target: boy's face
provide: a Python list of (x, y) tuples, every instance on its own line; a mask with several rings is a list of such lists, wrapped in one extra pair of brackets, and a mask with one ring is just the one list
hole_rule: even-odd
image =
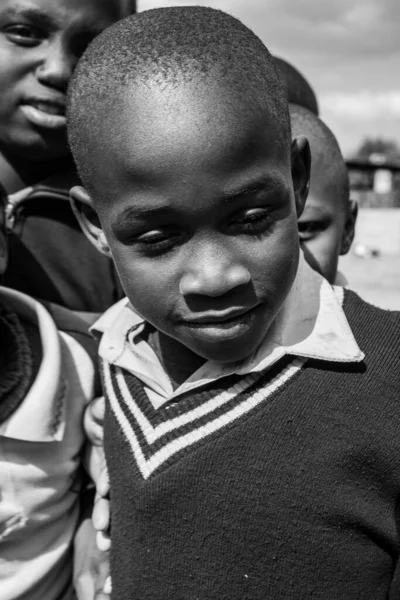
[[(308, 145), (304, 138), (292, 151), (293, 177), (289, 144), (278, 146), (279, 132), (269, 114), (259, 115), (225, 102), (221, 90), (182, 87), (171, 91), (140, 91), (135, 88), (131, 95), (107, 122), (107, 132), (89, 148), (93, 167), (94, 203), (125, 290), (136, 311), (163, 333), (177, 340), (203, 358), (229, 362), (245, 359), (258, 347), (290, 290), (297, 270), (299, 249), (297, 219), (305, 199), (308, 177)], [(72, 192), (72, 198), (81, 199), (78, 193)]]
[(329, 186), (329, 182), (323, 183), (316, 178), (316, 182), (312, 177), (308, 198), (306, 205), (298, 223), (300, 240), (301, 244), (305, 251), (305, 255), (310, 265), (323, 275), (330, 283), (334, 283), (337, 271), (339, 255), (347, 253), (353, 238), (356, 213), (356, 207), (349, 205), (348, 211), (344, 205), (345, 200), (335, 197), (334, 186)]
[(56, 159), (67, 154), (65, 127), (65, 105), (67, 84), (78, 59), (93, 37), (119, 17), (119, 0), (0, 0), (0, 75), (1, 83), (0, 106), (0, 151), (35, 160)]

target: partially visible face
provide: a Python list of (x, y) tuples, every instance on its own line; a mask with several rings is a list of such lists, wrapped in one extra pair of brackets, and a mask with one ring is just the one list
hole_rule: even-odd
[(125, 290), (136, 311), (160, 331), (176, 340), (203, 358), (226, 362), (236, 361), (247, 357), (258, 347), (288, 294), (297, 270), (299, 249), (295, 195), (293, 186), (289, 143), (283, 149), (275, 143), (280, 133), (269, 115), (255, 117), (243, 108), (235, 108), (223, 101), (223, 90), (182, 87), (171, 91), (132, 90), (130, 97), (108, 119), (103, 140), (100, 136), (89, 150), (92, 162), (95, 206)]
[(0, 275), (2, 275), (6, 270), (8, 262), (8, 249), (7, 238), (5, 230), (6, 220), (5, 211), (7, 198), (7, 194), (4, 188), (0, 185)]
[(93, 37), (120, 17), (119, 0), (0, 0), (0, 78), (1, 82), (0, 105), (0, 151), (35, 160), (42, 160), (60, 158), (67, 154), (65, 109), (67, 85), (77, 61)]
[(311, 266), (322, 274), (330, 283), (334, 283), (337, 271), (339, 256), (342, 252), (344, 236), (345, 236), (347, 216), (341, 199), (336, 198), (333, 189), (328, 185), (323, 185), (318, 178), (315, 182), (312, 175), (309, 194), (304, 210), (298, 222), (300, 241), (305, 250), (305, 255)]

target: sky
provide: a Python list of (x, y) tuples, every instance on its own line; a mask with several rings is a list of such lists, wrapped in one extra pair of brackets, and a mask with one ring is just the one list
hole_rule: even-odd
[(334, 132), (345, 155), (352, 155), (364, 137), (382, 137), (396, 141), (400, 146), (400, 0), (207, 0), (138, 0), (138, 10), (164, 6), (198, 4), (219, 8), (239, 18), (259, 36), (272, 53), (290, 62), (302, 72), (317, 93), (322, 117)]

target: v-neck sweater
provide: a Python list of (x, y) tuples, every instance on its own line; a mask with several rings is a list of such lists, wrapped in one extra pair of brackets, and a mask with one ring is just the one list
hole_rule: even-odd
[(343, 308), (355, 338), (366, 355), (362, 363), (343, 363), (286, 356), (266, 372), (224, 378), (155, 410), (144, 392), (142, 383), (129, 372), (103, 360), (102, 369), (106, 399), (105, 448), (110, 476), (112, 536), (111, 565), (114, 598), (118, 600), (224, 600), (294, 600), (312, 598), (322, 600), (378, 600), (399, 598), (400, 588), (398, 513), (400, 490), (400, 313), (389, 313), (366, 304), (352, 292), (346, 291)]

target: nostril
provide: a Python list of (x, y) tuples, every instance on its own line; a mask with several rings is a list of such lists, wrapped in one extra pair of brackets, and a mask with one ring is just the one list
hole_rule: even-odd
[(249, 271), (245, 268), (239, 265), (217, 270), (210, 268), (198, 273), (191, 272), (184, 275), (181, 279), (179, 285), (180, 294), (184, 296), (191, 295), (195, 295), (215, 297), (224, 295), (237, 287), (245, 285), (249, 283), (251, 279)]

